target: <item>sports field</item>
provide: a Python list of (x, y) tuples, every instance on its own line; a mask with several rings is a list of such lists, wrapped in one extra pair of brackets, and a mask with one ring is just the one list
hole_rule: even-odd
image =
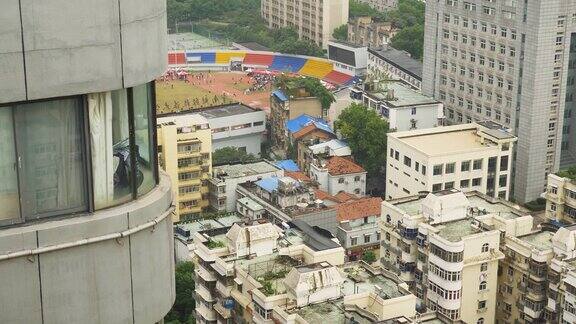
[(157, 81), (156, 86), (157, 108), (157, 114), (162, 114), (190, 110), (235, 102), (240, 102), (252, 107), (262, 109), (269, 113), (269, 97), (272, 89), (270, 85), (266, 85), (263, 89), (251, 91), (248, 90), (254, 85), (255, 80), (242, 72), (217, 72), (210, 73), (206, 72), (189, 74), (187, 82), (180, 80)]

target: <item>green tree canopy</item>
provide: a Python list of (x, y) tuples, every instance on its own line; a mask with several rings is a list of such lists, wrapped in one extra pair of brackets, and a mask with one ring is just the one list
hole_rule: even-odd
[(348, 26), (346, 23), (345, 25), (341, 25), (341, 26), (335, 29), (334, 29), (332, 37), (337, 40), (346, 41), (348, 37)]
[(257, 161), (257, 157), (250, 153), (246, 153), (244, 150), (240, 150), (235, 147), (226, 147), (219, 149), (215, 150), (212, 155), (212, 161), (214, 165), (220, 165), (234, 163), (242, 163)]
[(372, 251), (365, 251), (362, 256), (362, 260), (369, 264), (370, 264), (376, 261), (376, 256), (374, 252)]
[(397, 49), (406, 51), (406, 52), (410, 53), (413, 58), (417, 59), (421, 59), (423, 54), (423, 43), (424, 25), (414, 25), (400, 30), (391, 40), (391, 46)]
[(166, 315), (165, 320), (168, 323), (195, 323), (194, 317), (195, 305), (194, 294), (195, 296), (195, 284), (194, 280), (195, 276), (194, 271), (194, 263), (189, 261), (186, 262), (177, 263), (175, 276), (176, 294), (175, 302), (170, 312)]
[(349, 17), (353, 18), (356, 17), (366, 16), (375, 17), (383, 17), (384, 13), (378, 11), (367, 4), (356, 0), (350, 0), (349, 3)]
[(374, 110), (370, 109), (363, 105), (354, 103), (342, 111), (339, 117), (335, 122), (335, 127), (348, 142), (355, 160), (363, 166), (370, 175), (375, 175), (379, 174), (386, 161), (387, 141), (387, 134), (389, 130), (389, 126), (387, 122), (380, 117)]

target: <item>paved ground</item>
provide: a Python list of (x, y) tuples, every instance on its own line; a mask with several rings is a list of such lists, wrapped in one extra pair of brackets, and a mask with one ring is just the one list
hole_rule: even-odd
[(187, 82), (179, 80), (159, 81), (157, 83), (156, 90), (158, 114), (195, 109), (234, 102), (240, 102), (252, 107), (259, 108), (269, 113), (269, 100), (271, 89), (270, 85), (264, 90), (248, 93), (245, 91), (253, 84), (253, 79), (242, 72), (227, 72), (209, 73), (208, 72), (190, 74)]

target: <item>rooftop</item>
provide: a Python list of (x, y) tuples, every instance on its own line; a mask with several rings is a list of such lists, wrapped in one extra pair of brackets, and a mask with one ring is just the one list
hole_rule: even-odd
[(196, 221), (178, 223), (176, 226), (179, 230), (176, 230), (177, 234), (180, 234), (189, 238), (191, 233), (202, 231), (217, 229), (229, 227), (238, 222), (243, 221), (233, 213), (228, 216), (212, 219), (194, 220)]
[(299, 131), (305, 127), (313, 124), (319, 129), (321, 129), (332, 134), (334, 133), (328, 122), (327, 122), (321, 118), (311, 116), (306, 114), (303, 114), (295, 118), (286, 122), (286, 129), (291, 133), (295, 133)]
[(373, 54), (386, 61), (407, 72), (413, 76), (420, 80), (422, 79), (423, 63), (418, 60), (411, 57), (410, 54), (404, 51), (398, 50), (390, 46), (385, 47), (387, 48), (375, 49), (369, 49), (368, 51)]
[(379, 197), (370, 197), (366, 198), (362, 198), (355, 200), (351, 200), (340, 204), (336, 206), (337, 212), (337, 217), (338, 221), (353, 220), (371, 216), (380, 215), (381, 211), (381, 207), (382, 199)]
[(245, 197), (238, 199), (237, 202), (247, 207), (248, 209), (253, 210), (255, 211), (264, 209), (264, 207), (259, 204), (252, 199), (248, 197)]
[(267, 47), (259, 43), (255, 42), (240, 42), (235, 44), (239, 45), (239, 46), (249, 50), (258, 51), (269, 51), (271, 50)]
[(250, 163), (242, 164), (236, 164), (216, 166), (213, 167), (213, 175), (218, 178), (223, 179), (237, 178), (267, 173), (275, 172), (281, 169), (268, 161), (261, 161), (259, 162)]
[(441, 237), (451, 242), (458, 242), (464, 237), (482, 232), (478, 228), (472, 225), (472, 219), (470, 218), (463, 219), (444, 223), (443, 223), (435, 227), (440, 229), (437, 234)]
[(279, 100), (283, 102), (285, 102), (289, 100), (285, 93), (281, 90), (280, 91), (279, 89), (272, 92), (271, 95), (274, 96)]
[(297, 313), (305, 320), (309, 323), (348, 323), (353, 316), (355, 323), (362, 324), (370, 324), (372, 321), (363, 317), (356, 313), (347, 311), (345, 310), (342, 298), (336, 300), (315, 304), (310, 304), (297, 310)]
[(185, 110), (178, 112), (172, 112), (159, 115), (159, 117), (178, 116), (185, 115), (198, 114), (203, 116), (208, 119), (220, 118), (233, 116), (257, 112), (262, 110), (245, 105), (241, 103), (231, 103), (233, 104), (219, 105), (210, 107), (202, 108), (196, 108), (189, 110)]
[(519, 237), (518, 238), (524, 242), (530, 245), (540, 251), (544, 251), (552, 249), (553, 245), (552, 244), (552, 238), (554, 234), (550, 232), (545, 231), (538, 232)]
[(328, 147), (332, 150), (336, 150), (344, 148), (349, 148), (348, 144), (344, 141), (339, 139), (332, 139), (332, 140), (313, 145), (309, 146), (309, 147), (312, 151), (323, 150), (327, 147)]
[(357, 264), (345, 264), (343, 270), (345, 277), (344, 284), (342, 290), (344, 295), (351, 295), (355, 293), (370, 292), (375, 292), (382, 298), (385, 300), (403, 296), (410, 293), (404, 290), (401, 290), (396, 281), (378, 272), (373, 273), (369, 271), (364, 267)]
[(293, 134), (294, 139), (299, 139), (311, 133), (316, 130), (334, 135), (334, 133), (330, 130), (329, 130), (324, 127), (318, 127), (317, 123), (310, 123), (310, 124), (302, 128)]
[(329, 158), (325, 166), (325, 167), (330, 175), (342, 175), (347, 174), (362, 173), (366, 172), (362, 167), (351, 160), (347, 158), (336, 156), (332, 156), (334, 157)]
[(393, 137), (419, 151), (430, 156), (452, 154), (474, 151), (488, 148), (490, 144), (481, 144), (480, 138), (477, 134), (477, 126), (473, 124), (461, 125), (439, 127), (431, 129), (420, 130), (391, 133), (387, 136)]
[(295, 172), (300, 171), (300, 169), (296, 163), (292, 160), (288, 159), (290, 160), (283, 160), (274, 162), (275, 165), (280, 168), (286, 171)]
[[(401, 81), (382, 81), (377, 84), (378, 90), (368, 91), (369, 95), (377, 99), (385, 102), (394, 107), (406, 107), (410, 108), (415, 105), (434, 104), (439, 102), (433, 98), (426, 96), (419, 92), (412, 89), (412, 88)], [(393, 99), (389, 99), (388, 95), (388, 91), (393, 91)]]
[(311, 182), (312, 180), (304, 173), (300, 171), (293, 172), (291, 171), (285, 171), (285, 176), (292, 178), (299, 181), (306, 182)]

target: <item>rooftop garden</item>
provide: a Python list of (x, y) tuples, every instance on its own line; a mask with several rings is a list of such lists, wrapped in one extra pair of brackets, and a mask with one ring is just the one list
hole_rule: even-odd
[(282, 89), (288, 95), (292, 97), (301, 97), (312, 96), (318, 98), (323, 109), (327, 110), (334, 101), (335, 103), (335, 97), (318, 79), (309, 77), (293, 77), (281, 76), (277, 78), (276, 86)]
[(272, 296), (277, 294), (279, 289), (277, 280), (284, 279), (289, 271), (286, 269), (282, 270), (274, 271), (268, 271), (262, 276), (257, 278), (257, 280), (262, 286), (261, 291), (267, 296)]
[(226, 247), (224, 243), (220, 241), (214, 240), (209, 239), (205, 244), (209, 249), (213, 249)]
[(560, 170), (557, 174), (559, 176), (564, 178), (568, 178), (572, 180), (576, 180), (576, 167), (574, 166), (564, 170)]

